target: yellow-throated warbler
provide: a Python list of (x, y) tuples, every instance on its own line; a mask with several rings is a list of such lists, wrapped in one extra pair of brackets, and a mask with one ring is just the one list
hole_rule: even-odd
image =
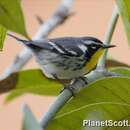
[(21, 42), (26, 46), (31, 49), (35, 56), (38, 63), (40, 64), (41, 68), (46, 76), (50, 78), (55, 78), (55, 76), (59, 79), (72, 79), (80, 77), (88, 73), (93, 69), (95, 68), (99, 58), (101, 56), (105, 49), (110, 48), (115, 46), (113, 45), (106, 45), (101, 41), (96, 38), (92, 37), (67, 37), (51, 39), (35, 41), (31, 41), (23, 40), (11, 34), (8, 34), (12, 37)]

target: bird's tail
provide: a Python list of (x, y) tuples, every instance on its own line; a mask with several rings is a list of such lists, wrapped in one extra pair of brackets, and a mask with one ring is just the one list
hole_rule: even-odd
[(18, 41), (23, 43), (26, 44), (30, 41), (27, 40), (24, 40), (13, 35), (9, 33), (7, 35), (17, 40)]

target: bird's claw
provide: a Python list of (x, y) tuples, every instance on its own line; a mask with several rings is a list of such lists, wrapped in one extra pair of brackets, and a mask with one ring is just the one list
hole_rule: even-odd
[(70, 86), (64, 86), (64, 88), (59, 92), (61, 93), (65, 90), (67, 89), (71, 92), (73, 97), (75, 97), (74, 88)]

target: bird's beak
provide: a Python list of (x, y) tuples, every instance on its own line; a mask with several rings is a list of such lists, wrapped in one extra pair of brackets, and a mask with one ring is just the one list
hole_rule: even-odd
[(109, 45), (104, 44), (103, 43), (102, 48), (105, 49), (116, 47), (115, 45)]

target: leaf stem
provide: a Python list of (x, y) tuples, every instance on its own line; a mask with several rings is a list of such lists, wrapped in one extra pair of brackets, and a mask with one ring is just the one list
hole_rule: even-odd
[[(113, 11), (112, 16), (109, 23), (108, 28), (105, 34), (104, 40), (104, 44), (110, 44), (112, 38), (116, 25), (116, 24), (118, 20), (119, 15), (118, 11), (117, 6), (115, 6)], [(105, 51), (103, 55), (100, 59), (97, 66), (97, 69), (101, 69), (104, 70), (105, 68), (105, 63), (107, 55), (108, 49), (106, 50)]]

